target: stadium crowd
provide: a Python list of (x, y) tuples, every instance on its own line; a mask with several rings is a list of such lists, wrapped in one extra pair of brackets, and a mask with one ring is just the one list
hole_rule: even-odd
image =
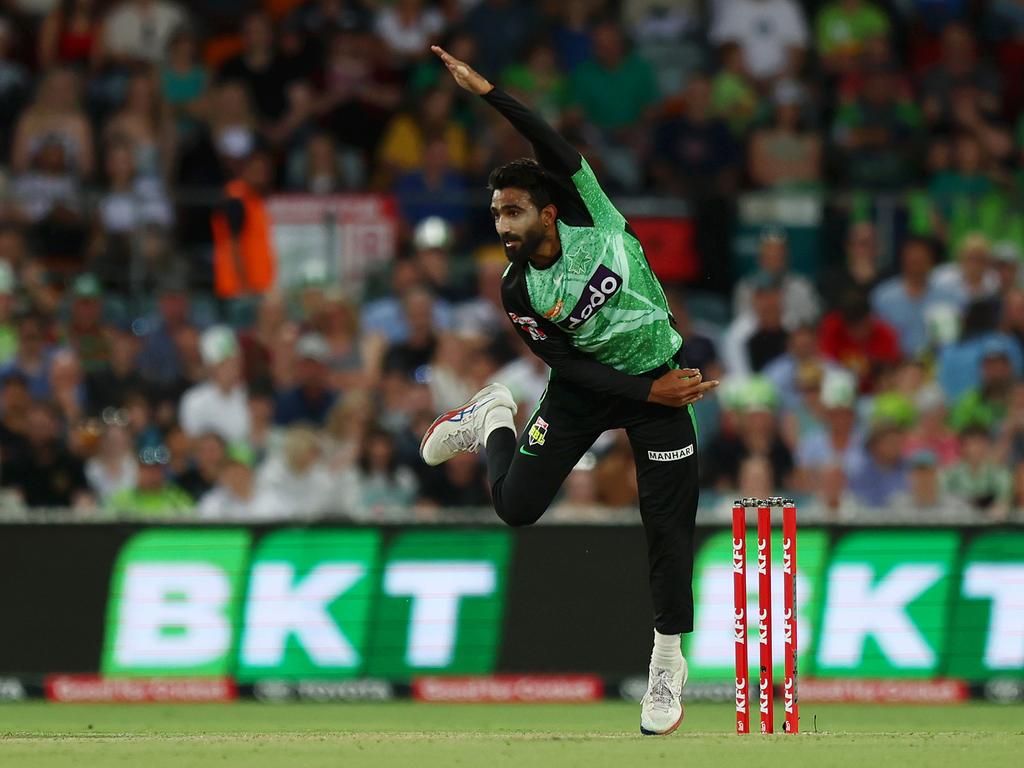
[[(496, 378), (512, 388), (525, 421), (544, 389), (548, 370), (528, 353), (500, 308), (498, 289), (505, 261), (487, 218), (486, 176), (491, 167), (529, 152), (502, 118), (455, 87), (427, 46), (436, 41), (553, 121), (582, 151), (615, 198), (682, 198), (696, 223), (697, 280), (664, 280), (692, 364), (724, 384), (698, 406), (705, 510), (784, 490), (838, 520), (880, 509), (926, 519), (1005, 520), (1024, 504), (1024, 206), (1024, 1), (714, 0), (439, 0), (203, 0), (3, 0), (0, 21), (0, 473), (5, 510), (70, 507), (80, 516), (177, 513), (203, 519), (335, 514), (357, 520), (442, 519), (455, 507), (486, 508), (489, 496), (483, 463), (470, 453), (431, 469), (417, 458), (418, 440), (433, 418)], [(275, 258), (263, 198), (275, 192), (324, 194), (373, 192), (394, 196), (399, 218), (397, 256), (356, 288), (312, 260), (289, 286), (274, 288)], [(828, 213), (814, 270), (794, 270), (787, 228), (769, 225), (758, 235), (756, 269), (741, 273), (730, 258), (737, 195), (753, 191), (820, 194)], [(549, 517), (582, 520), (637, 503), (633, 459), (625, 434), (607, 433), (573, 472)], [(897, 200), (895, 221), (880, 229), (877, 199)]]

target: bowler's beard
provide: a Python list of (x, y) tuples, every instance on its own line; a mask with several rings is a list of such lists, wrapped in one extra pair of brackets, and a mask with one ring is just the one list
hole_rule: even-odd
[(520, 243), (517, 248), (509, 248), (507, 243), (505, 247), (507, 257), (514, 263), (521, 265), (525, 265), (536, 253), (544, 238), (544, 233), (542, 228), (538, 227), (537, 230), (527, 232), (521, 239), (517, 237), (510, 238), (511, 241)]

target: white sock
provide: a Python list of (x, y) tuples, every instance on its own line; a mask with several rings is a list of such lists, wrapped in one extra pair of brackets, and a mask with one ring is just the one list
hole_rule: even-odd
[(677, 669), (682, 663), (681, 640), (681, 634), (662, 634), (655, 629), (654, 634), (654, 646), (651, 659), (652, 665), (673, 670)]
[(512, 411), (506, 406), (500, 405), (496, 405), (487, 412), (484, 421), (484, 427), (483, 444), (486, 444), (488, 437), (494, 430), (505, 427), (511, 429), (515, 434), (515, 428)]

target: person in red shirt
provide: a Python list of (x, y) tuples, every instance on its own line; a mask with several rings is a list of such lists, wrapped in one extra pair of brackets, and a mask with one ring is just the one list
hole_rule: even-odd
[(857, 375), (860, 393), (865, 394), (873, 391), (878, 373), (883, 366), (896, 364), (902, 359), (898, 336), (894, 329), (871, 312), (869, 300), (866, 293), (858, 289), (851, 289), (840, 295), (838, 308), (825, 315), (819, 329), (819, 348), (824, 355), (834, 360)]

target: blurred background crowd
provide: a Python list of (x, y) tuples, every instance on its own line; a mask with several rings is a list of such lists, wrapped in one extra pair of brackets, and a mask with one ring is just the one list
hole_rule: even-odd
[[(483, 463), (471, 453), (430, 469), (417, 459), (418, 440), (431, 420), (494, 379), (509, 384), (526, 419), (546, 385), (547, 369), (528, 353), (500, 308), (499, 285), (505, 262), (487, 215), (486, 175), (495, 166), (530, 150), (487, 105), (457, 89), (427, 47), (435, 41), (538, 110), (585, 153), (607, 190), (636, 225), (668, 292), (692, 364), (724, 385), (699, 408), (704, 517), (724, 513), (734, 496), (791, 495), (826, 519), (1012, 520), (1024, 501), (1024, 296), (1020, 262), (1024, 248), (1024, 0), (563, 0), (202, 0), (2, 0), (0, 8), (0, 480), (8, 514), (66, 507), (83, 516), (178, 514), (199, 519), (337, 515), (359, 520), (453, 520), (464, 507), (486, 517), (489, 495)], [(286, 252), (275, 229), (274, 198), (313, 202), (333, 194), (383, 202), (393, 222), (393, 248), (325, 236)], [(637, 505), (633, 457), (623, 434), (607, 433), (573, 470), (549, 518), (599, 520)]]

